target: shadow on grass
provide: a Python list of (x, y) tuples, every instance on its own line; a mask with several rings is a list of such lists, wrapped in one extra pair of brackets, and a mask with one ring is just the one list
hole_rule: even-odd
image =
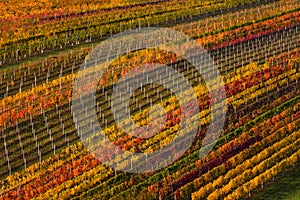
[(270, 184), (262, 190), (256, 194), (253, 195), (251, 199), (264, 200), (284, 200), (282, 199), (291, 200), (299, 200), (300, 198), (300, 163), (297, 164), (297, 165), (283, 174), (282, 173), (279, 177), (275, 178), (275, 182), (270, 182)]

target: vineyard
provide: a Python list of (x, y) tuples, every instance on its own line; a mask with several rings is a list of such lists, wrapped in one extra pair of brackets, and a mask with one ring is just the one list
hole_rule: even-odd
[[(110, 199), (114, 200), (131, 199), (191, 199), (195, 200), (202, 199), (297, 199), (299, 194), (300, 134), (300, 7), (299, 0), (206, 0), (202, 1), (188, 0), (75, 0), (57, 1), (9, 0), (0, 2), (0, 176), (0, 199)], [(203, 48), (214, 64), (207, 64), (199, 70), (194, 64), (199, 55), (183, 46), (180, 50), (191, 57), (193, 62), (171, 51), (154, 48), (150, 45), (169, 39), (157, 37), (145, 37), (141, 43), (149, 45), (142, 49), (130, 45), (125, 54), (117, 53), (118, 57), (110, 62), (99, 79), (99, 74), (89, 67), (102, 59), (93, 57), (99, 43), (109, 41), (117, 34), (131, 30), (152, 30), (151, 27), (165, 28), (184, 35)], [(142, 173), (133, 173), (125, 169), (136, 169), (155, 161), (166, 166), (155, 170), (149, 170)], [(130, 117), (122, 122), (125, 128), (130, 128), (130, 120), (137, 125), (128, 132), (120, 127), (118, 114), (130, 113)], [(113, 58), (111, 45), (99, 50), (101, 55), (108, 55), (103, 62), (107, 62), (109, 57)], [(106, 142), (119, 147), (119, 151), (107, 150)], [(146, 155), (145, 160), (133, 159), (133, 154)], [(146, 157), (156, 152), (162, 152), (164, 157)], [(104, 135), (106, 139), (102, 145), (97, 143), (100, 135)], [(130, 85), (140, 80), (142, 76), (147, 84), (136, 83), (136, 87)], [(78, 90), (74, 89), (81, 77), (87, 78), (82, 81)], [(180, 156), (178, 150), (189, 144), (188, 148)], [(85, 131), (94, 132), (87, 139), (84, 135)], [(90, 91), (96, 102), (90, 105)], [(123, 110), (123, 103), (126, 95), (129, 100)], [(183, 131), (188, 136), (176, 140)], [(103, 161), (110, 160), (118, 169)], [(153, 73), (145, 78), (145, 70)], [(170, 72), (177, 71), (181, 76), (174, 75)], [(170, 151), (162, 151), (170, 145)], [(211, 128), (221, 126), (220, 130)], [(121, 151), (130, 153), (120, 155)], [(171, 89), (164, 85), (173, 85)], [(95, 116), (97, 125), (92, 120)]]

